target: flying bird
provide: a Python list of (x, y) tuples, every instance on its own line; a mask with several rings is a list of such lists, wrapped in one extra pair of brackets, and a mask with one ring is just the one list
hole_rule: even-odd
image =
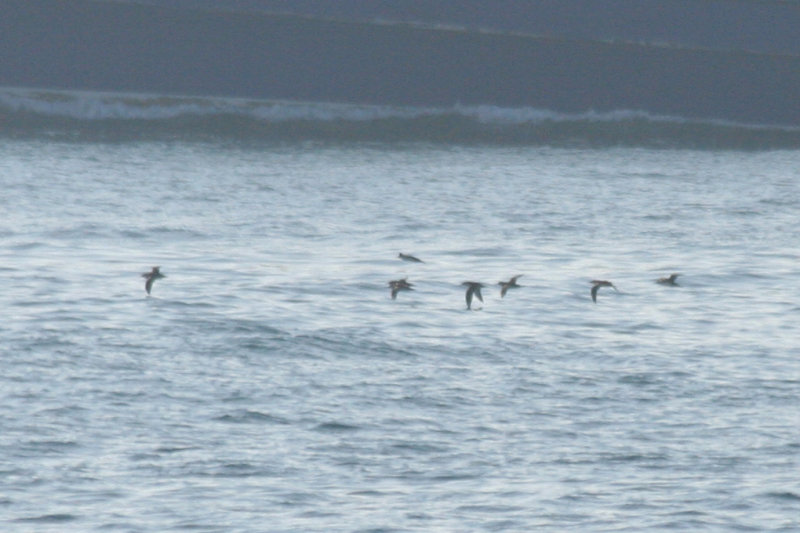
[(497, 284), (501, 286), (501, 297), (504, 297), (508, 289), (521, 287), (517, 283), (517, 279), (523, 275), (518, 275), (511, 278), (508, 282), (501, 281)]
[(146, 279), (145, 289), (148, 295), (151, 293), (152, 286), (155, 280), (167, 277), (160, 272), (160, 266), (154, 266), (151, 271), (140, 275)]
[(678, 286), (676, 279), (681, 275), (677, 273), (674, 273), (669, 276), (660, 278), (656, 280), (657, 283), (665, 285)]
[(399, 252), (398, 256), (400, 259), (405, 261), (412, 262), (423, 263), (424, 261), (412, 255), (400, 253)]
[(617, 288), (610, 281), (600, 280), (592, 280), (591, 282), (592, 284), (591, 295), (593, 302), (597, 303), (596, 302), (597, 293), (600, 287), (605, 287), (605, 286), (614, 288), (615, 291), (619, 292)]
[(388, 284), (391, 290), (391, 297), (393, 300), (396, 299), (398, 292), (405, 290), (413, 291), (413, 284), (407, 281), (407, 277), (402, 279), (389, 281)]
[(460, 285), (468, 287), (465, 296), (467, 305), (467, 309), (471, 309), (471, 305), (474, 295), (483, 303), (483, 299), (481, 293), (481, 288), (485, 287), (482, 283), (469, 281), (465, 281)]

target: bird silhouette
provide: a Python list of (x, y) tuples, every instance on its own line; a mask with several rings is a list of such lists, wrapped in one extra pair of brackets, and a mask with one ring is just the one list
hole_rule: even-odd
[(471, 305), (474, 295), (482, 302), (483, 300), (481, 292), (481, 288), (486, 287), (482, 283), (469, 281), (464, 281), (461, 285), (467, 287), (465, 298), (466, 299), (467, 309), (471, 309)]
[(165, 278), (166, 276), (160, 272), (160, 266), (154, 266), (151, 271), (141, 274), (142, 277), (146, 278), (145, 289), (148, 295), (150, 294), (154, 281), (161, 278)]

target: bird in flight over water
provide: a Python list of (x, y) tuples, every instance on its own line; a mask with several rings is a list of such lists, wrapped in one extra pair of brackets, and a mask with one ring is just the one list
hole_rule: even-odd
[(506, 282), (502, 281), (497, 284), (501, 286), (501, 297), (504, 297), (508, 289), (521, 287), (517, 283), (517, 279), (523, 275), (518, 275), (511, 278)]
[(465, 298), (466, 298), (467, 309), (471, 309), (471, 305), (474, 295), (483, 303), (483, 299), (481, 294), (481, 290), (484, 286), (482, 283), (469, 281), (464, 281), (461, 285), (467, 287)]
[(610, 281), (602, 280), (591, 280), (592, 285), (591, 294), (592, 299), (596, 304), (597, 293), (600, 287), (612, 287), (615, 291), (619, 292), (617, 288)]
[(388, 285), (391, 289), (391, 297), (393, 300), (396, 299), (398, 292), (405, 290), (413, 291), (413, 284), (407, 281), (407, 277), (402, 279), (389, 281)]
[(151, 293), (152, 286), (155, 280), (167, 277), (160, 272), (160, 266), (154, 266), (151, 271), (140, 275), (146, 279), (145, 289), (148, 295)]
[(677, 277), (681, 275), (677, 273), (674, 273), (667, 277), (658, 278), (657, 283), (665, 285), (677, 286), (678, 285), (676, 281)]
[(412, 255), (400, 253), (399, 252), (398, 256), (400, 259), (405, 261), (412, 262), (423, 263), (424, 261)]

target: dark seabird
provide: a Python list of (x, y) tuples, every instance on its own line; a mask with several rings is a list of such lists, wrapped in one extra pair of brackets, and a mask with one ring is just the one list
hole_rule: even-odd
[(508, 289), (521, 287), (516, 283), (516, 280), (523, 275), (519, 275), (512, 277), (509, 281), (505, 282), (502, 281), (497, 284), (501, 286), (501, 297), (504, 297)]
[(465, 296), (468, 310), (471, 309), (471, 305), (474, 294), (482, 303), (483, 301), (480, 289), (484, 287), (483, 283), (468, 281), (464, 281), (461, 285), (467, 287), (466, 296)]
[(610, 281), (600, 280), (592, 280), (591, 282), (593, 286), (591, 290), (591, 295), (592, 299), (596, 304), (596, 299), (597, 293), (600, 287), (608, 286), (614, 288), (615, 291), (619, 292), (617, 288)]
[(402, 260), (412, 262), (422, 263), (425, 262), (416, 257), (412, 255), (407, 254), (399, 253), (398, 257)]
[(667, 277), (658, 278), (657, 283), (665, 285), (678, 286), (676, 282), (677, 277), (681, 275), (677, 273), (674, 273)]
[(413, 291), (413, 284), (407, 281), (407, 277), (402, 279), (389, 281), (388, 285), (391, 289), (391, 295), (392, 299), (396, 299), (398, 292), (405, 290)]
[(148, 295), (150, 294), (152, 286), (155, 280), (167, 277), (160, 273), (160, 267), (154, 266), (151, 271), (140, 275), (146, 279), (145, 289)]

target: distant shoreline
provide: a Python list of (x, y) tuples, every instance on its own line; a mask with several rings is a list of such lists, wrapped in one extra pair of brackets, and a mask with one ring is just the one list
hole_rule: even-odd
[(405, 23), (368, 23), (293, 15), (249, 14), (176, 9), (125, 3), (100, 3), (89, 0), (9, 0), (10, 10), (0, 21), (0, 86), (22, 86), (85, 91), (187, 95), (393, 106), (439, 107), (457, 105), (541, 108), (563, 113), (609, 112), (632, 109), (693, 120), (718, 120), (749, 124), (800, 126), (800, 108), (794, 95), (800, 85), (800, 56), (748, 51), (729, 51), (637, 42), (592, 41), (498, 31), (479, 31)]
[(184, 9), (189, 8), (255, 14), (292, 14), (333, 20), (372, 23), (409, 23), (432, 27), (455, 27), (473, 31), (484, 31), (528, 35), (549, 35), (574, 40), (662, 43), (688, 48), (726, 50), (749, 50), (759, 52), (800, 55), (800, 42), (796, 36), (800, 21), (800, 2), (796, 0), (686, 0), (666, 2), (662, 0), (492, 0), (435, 0), (305, 0), (94, 0), (99, 1), (124, 1)]

